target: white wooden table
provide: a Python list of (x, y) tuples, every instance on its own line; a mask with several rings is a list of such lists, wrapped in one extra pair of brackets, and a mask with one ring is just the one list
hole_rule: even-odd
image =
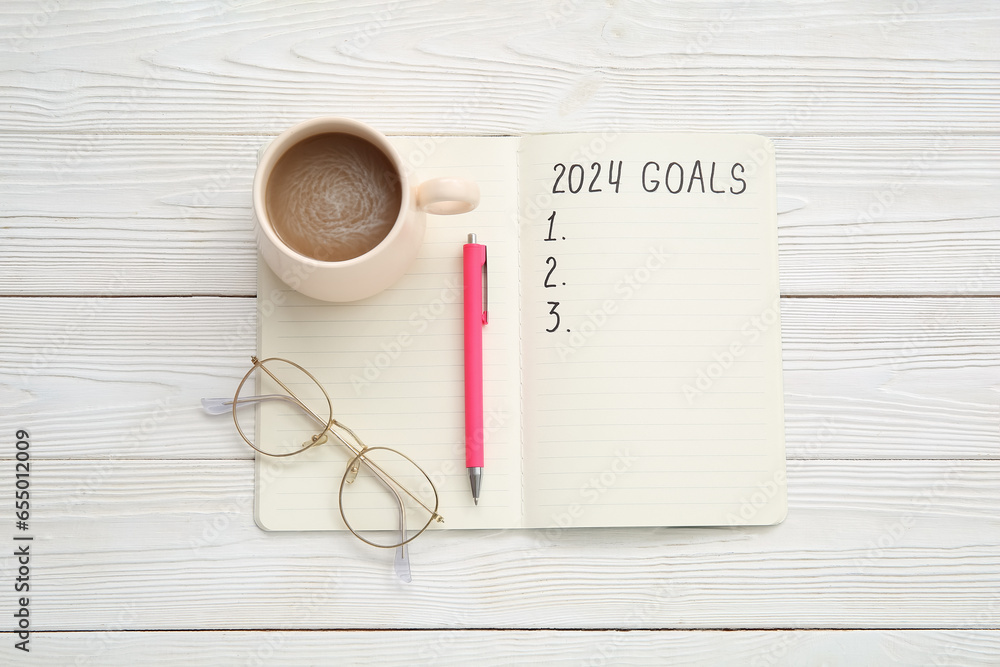
[[(0, 662), (7, 664), (510, 664), (558, 660), (573, 664), (934, 665), (1000, 664), (1000, 10), (995, 3), (817, 1), (794, 4), (534, 0), (529, 2), (325, 2), (246, 0), (132, 1), (6, 0), (0, 7), (0, 405), (0, 618)], [(789, 516), (775, 528), (568, 530), (554, 542), (530, 531), (436, 533), (413, 544), (414, 582), (404, 586), (393, 578), (389, 559), (343, 534), (266, 534), (252, 520), (252, 460), (227, 423), (201, 414), (199, 397), (230, 394), (255, 346), (255, 254), (249, 216), (249, 190), (258, 146), (295, 121), (326, 114), (354, 116), (390, 133), (512, 134), (543, 131), (658, 130), (734, 131), (767, 134), (777, 145)], [(30, 433), (30, 517), (26, 532), (15, 528), (17, 430)], [(30, 654), (15, 649), (20, 595), (29, 597)], [(17, 593), (17, 546), (30, 543), (30, 594)]]

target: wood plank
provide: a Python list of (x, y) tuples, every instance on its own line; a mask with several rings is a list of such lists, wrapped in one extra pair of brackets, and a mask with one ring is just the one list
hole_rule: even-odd
[(781, 309), (787, 451), (789, 458), (851, 458), (855, 457), (926, 458), (997, 457), (1000, 440), (1000, 397), (997, 393), (997, 375), (991, 355), (996, 355), (1000, 314), (993, 299), (958, 298), (954, 299), (782, 299)]
[(684, 128), (701, 131), (747, 131), (780, 136), (830, 134), (905, 135), (936, 132), (945, 124), (954, 132), (994, 135), (1000, 128), (996, 105), (1000, 88), (994, 43), (1000, 19), (995, 5), (890, 5), (814, 0), (789, 6), (679, 2), (649, 6), (644, 3), (520, 2), (481, 4), (449, 2), (430, 11), (422, 4), (364, 0), (348, 8), (303, 2), (257, 3), (193, 0), (168, 13), (153, 4), (115, 0), (83, 8), (21, 0), (2, 7), (5, 104), (0, 110), (0, 131), (127, 132), (257, 133), (285, 114), (300, 119), (333, 112), (369, 120), (388, 132), (500, 132)]
[[(210, 298), (0, 298), (0, 321), (5, 322), (4, 346), (0, 350), (0, 394), (14, 428), (27, 428), (49, 442), (37, 456), (59, 458), (249, 458), (249, 452), (234, 435), (229, 419), (201, 414), (199, 398), (231, 395), (255, 348), (256, 316), (254, 299)], [(952, 298), (944, 299), (782, 299), (786, 433), (788, 458), (999, 458), (997, 377), (1000, 364), (1000, 303), (994, 298)]]
[(0, 300), (0, 309), (8, 327), (0, 354), (4, 367), (0, 388), (13, 428), (23, 428), (49, 442), (36, 456), (103, 458), (251, 458), (249, 449), (235, 435), (231, 419), (205, 415), (199, 402), (202, 397), (230, 396), (248, 367), (256, 346), (256, 300), (239, 298), (84, 298), (13, 298)]
[(41, 134), (28, 141), (22, 136), (0, 138), (0, 145), (10, 149), (11, 161), (0, 169), (0, 178), (12, 178), (0, 215), (9, 220), (4, 230), (0, 273), (4, 294), (69, 294), (95, 296), (186, 294), (201, 293), (254, 295), (256, 288), (256, 255), (250, 213), (250, 192), (257, 150), (266, 140), (259, 137), (220, 137), (193, 141), (187, 137), (94, 137)]
[[(383, 631), (376, 634), (368, 631), (223, 631), (123, 632), (110, 629), (97, 632), (39, 632), (32, 634), (30, 647), (36, 664), (58, 664), (58, 659), (73, 656), (79, 665), (174, 665), (184, 663), (223, 665), (326, 664), (334, 654), (338, 665), (374, 664), (389, 665), (403, 664), (504, 666), (514, 664), (570, 663), (594, 667), (611, 664), (662, 664), (668, 655), (670, 665), (804, 665), (853, 664), (903, 665), (927, 664), (996, 665), (995, 657), (1000, 651), (1000, 632), (995, 630), (853, 631), (560, 631), (548, 630), (526, 631)], [(11, 649), (10, 633), (3, 633), (0, 656), (9, 660), (23, 658)]]
[(834, 141), (808, 138), (776, 142), (778, 170), (780, 282), (783, 295), (935, 295), (958, 296), (1000, 293), (1000, 189), (1000, 143), (968, 141), (941, 133), (927, 137), (882, 139), (854, 138)]
[[(761, 528), (439, 531), (421, 537), (412, 547), (414, 582), (403, 586), (390, 571), (392, 554), (374, 550), (345, 533), (265, 533), (252, 520), (252, 464), (248, 461), (35, 461), (31, 465), (32, 513), (26, 535), (31, 535), (34, 627), (36, 631), (119, 629), (124, 621), (131, 630), (201, 629), (434, 628), (804, 629), (809, 628), (996, 629), (1000, 612), (1000, 461), (807, 461), (789, 471), (790, 509), (785, 524)], [(12, 484), (0, 485), (0, 505), (12, 507)], [(10, 582), (14, 558), (2, 559), (2, 578)], [(43, 451), (51, 441), (34, 435), (31, 451)]]
[[(255, 253), (250, 214), (250, 195), (256, 152), (268, 139), (260, 136), (213, 136), (67, 135), (47, 133), (24, 136), (0, 135), (0, 150), (7, 158), (0, 168), (0, 180), (7, 191), (0, 204), (0, 216), (6, 219), (0, 251), (0, 292), (19, 295), (252, 295), (255, 291)], [(1000, 138), (941, 135), (895, 138), (778, 139), (781, 292), (786, 295), (1000, 295), (1000, 194)]]

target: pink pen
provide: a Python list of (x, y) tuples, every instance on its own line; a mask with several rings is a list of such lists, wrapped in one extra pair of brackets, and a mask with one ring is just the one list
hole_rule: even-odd
[(487, 308), (486, 245), (476, 244), (476, 234), (468, 234), (468, 242), (463, 247), (464, 332), (465, 407), (466, 459), (473, 498), (477, 506), (480, 495), (484, 463), (483, 392), (483, 327), (488, 321)]

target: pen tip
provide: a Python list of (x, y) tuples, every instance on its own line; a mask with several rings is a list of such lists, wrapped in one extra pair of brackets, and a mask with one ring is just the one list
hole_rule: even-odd
[(476, 505), (478, 506), (478, 502), (480, 495), (482, 476), (482, 467), (468, 467), (471, 489), (472, 493), (471, 494)]

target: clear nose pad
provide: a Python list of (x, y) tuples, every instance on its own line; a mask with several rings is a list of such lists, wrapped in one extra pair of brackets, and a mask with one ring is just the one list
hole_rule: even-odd
[(313, 436), (310, 440), (303, 443), (302, 448), (305, 449), (305, 448), (323, 444), (327, 442), (328, 436), (324, 433), (319, 435)]
[(362, 458), (367, 447), (360, 450), (362, 451), (350, 461), (344, 479), (344, 483), (349, 484), (353, 484), (356, 479), (362, 463)]

